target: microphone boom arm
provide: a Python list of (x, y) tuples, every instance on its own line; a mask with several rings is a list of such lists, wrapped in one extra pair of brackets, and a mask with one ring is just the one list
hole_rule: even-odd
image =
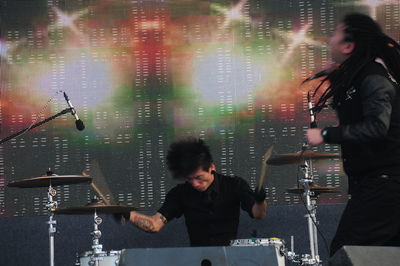
[(73, 108), (66, 108), (58, 113), (41, 121), (34, 124), (22, 130), (11, 135), (0, 140), (0, 144), (2, 144), (21, 135), (26, 132), (27, 132), (52, 120), (60, 116), (73, 111)]

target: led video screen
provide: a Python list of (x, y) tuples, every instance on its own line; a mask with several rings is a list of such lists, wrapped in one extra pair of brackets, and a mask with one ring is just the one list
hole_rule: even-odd
[[(211, 148), (219, 173), (244, 177), (254, 189), (261, 174), (263, 155), (273, 145), (273, 156), (300, 151), (305, 140), (304, 133), (310, 122), (307, 95), (315, 83), (301, 84), (302, 80), (323, 69), (330, 61), (327, 39), (344, 14), (355, 11), (368, 14), (378, 20), (385, 32), (399, 42), (400, 36), (400, 1), (272, 0), (54, 0), (0, 0), (0, 139), (27, 128), (68, 108), (63, 93), (67, 94), (86, 128), (81, 131), (76, 129), (73, 116), (69, 113), (61, 115), (0, 145), (0, 216), (46, 215), (47, 188), (10, 188), (6, 185), (12, 181), (41, 176), (50, 170), (59, 175), (90, 175), (99, 189), (113, 202), (137, 207), (143, 210), (157, 210), (169, 189), (179, 181), (172, 180), (165, 163), (165, 158), (170, 142), (190, 136), (203, 138)], [(280, 166), (268, 166), (266, 177), (267, 198), (270, 204), (294, 204), (302, 202), (299, 195), (288, 193), (286, 189), (297, 186), (297, 181), (303, 174), (298, 163)], [(346, 178), (339, 159), (318, 160), (312, 164), (315, 184), (336, 187), (342, 192), (320, 196), (320, 203), (344, 202), (346, 198)], [(97, 193), (88, 183), (57, 186), (58, 208), (86, 205)], [(319, 127), (337, 123), (333, 110), (325, 109), (316, 117)], [(338, 145), (323, 145), (313, 151), (339, 153)]]

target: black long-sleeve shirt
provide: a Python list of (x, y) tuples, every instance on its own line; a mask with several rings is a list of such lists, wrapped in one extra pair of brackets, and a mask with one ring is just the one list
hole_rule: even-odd
[(237, 234), (240, 212), (240, 208), (248, 212), (252, 218), (252, 207), (255, 202), (254, 194), (246, 181), (238, 177), (232, 177), (216, 174), (213, 182), (207, 190), (203, 192), (196, 191), (189, 183), (180, 184), (171, 189), (168, 193), (164, 203), (158, 211), (169, 221), (174, 218), (184, 215), (187, 228), (191, 244), (191, 246), (214, 246), (229, 245), (230, 240), (235, 239)]
[(336, 104), (336, 109), (339, 120), (339, 127), (327, 127), (327, 134), (324, 139), (326, 143), (341, 144), (344, 170), (349, 176), (357, 179), (366, 177), (379, 175), (400, 176), (400, 90), (398, 86), (388, 74), (385, 68), (380, 64), (375, 62), (371, 62), (362, 69), (355, 79), (352, 86), (341, 91), (335, 100)]

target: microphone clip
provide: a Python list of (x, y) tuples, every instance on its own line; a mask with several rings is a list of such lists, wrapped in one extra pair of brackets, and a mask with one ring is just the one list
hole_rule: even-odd
[(316, 128), (318, 127), (316, 121), (314, 111), (313, 105), (312, 104), (310, 92), (307, 93), (308, 108), (310, 116), (310, 128)]

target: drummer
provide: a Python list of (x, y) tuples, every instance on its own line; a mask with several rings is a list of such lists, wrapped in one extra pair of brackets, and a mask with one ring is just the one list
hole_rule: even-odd
[(252, 218), (259, 219), (266, 217), (267, 207), (266, 196), (264, 188), (253, 192), (246, 181), (239, 177), (230, 177), (217, 173), (209, 148), (202, 139), (189, 138), (171, 144), (167, 156), (167, 164), (173, 178), (185, 181), (177, 185), (169, 191), (161, 208), (154, 215), (149, 216), (133, 211), (124, 216), (140, 229), (150, 232), (158, 232), (170, 221), (183, 215), (185, 217), (185, 221), (190, 240), (191, 246), (218, 246), (229, 245), (230, 240), (235, 239), (237, 234), (240, 214), (240, 208), (247, 212)]

